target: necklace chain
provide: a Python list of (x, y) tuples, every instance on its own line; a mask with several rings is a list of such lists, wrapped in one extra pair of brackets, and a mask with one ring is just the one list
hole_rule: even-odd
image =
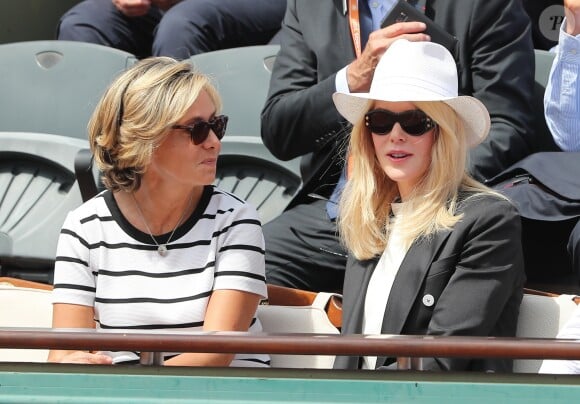
[(155, 239), (149, 226), (147, 221), (133, 192), (131, 194), (137, 208), (139, 214), (144, 223), (149, 235), (157, 247), (158, 254), (164, 257), (168, 254), (167, 246), (170, 242), (176, 230), (182, 222), (185, 216), (185, 214), (191, 204), (193, 196), (193, 191), (192, 191), (189, 198), (188, 203), (182, 213), (180, 217), (166, 242), (161, 244)]

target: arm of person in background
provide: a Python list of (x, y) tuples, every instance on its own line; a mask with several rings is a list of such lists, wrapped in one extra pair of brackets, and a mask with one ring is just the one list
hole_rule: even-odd
[(545, 92), (544, 101), (546, 123), (552, 134), (557, 145), (564, 151), (580, 151), (580, 95), (578, 81), (578, 75), (580, 71), (580, 0), (564, 0), (566, 18), (562, 24), (559, 37), (558, 50), (554, 60)]
[(566, 32), (570, 35), (575, 36), (580, 35), (580, 0), (564, 0), (565, 13), (568, 23), (566, 27)]
[(410, 41), (429, 41), (431, 37), (421, 32), (426, 29), (426, 25), (421, 22), (407, 22), (403, 23), (397, 23), (375, 31), (370, 34), (366, 45), (360, 56), (347, 66), (347, 81), (350, 93), (368, 92), (374, 75), (374, 71), (378, 62), (382, 56), (394, 41), (400, 39), (406, 39)]
[(532, 126), (533, 117), (532, 106), (532, 99), (534, 84), (534, 70), (529, 66), (534, 66), (534, 54), (531, 33), (531, 23), (519, 0), (480, 0), (473, 3), (469, 36), (471, 55), (463, 55), (465, 63), (471, 64), (471, 78), (473, 95), (485, 104), (490, 113), (491, 121), (490, 133), (483, 143), (470, 152), (469, 170), (478, 180), (483, 181), (494, 176), (531, 153), (534, 133)]
[[(295, 0), (289, 0), (285, 17), (282, 26), (282, 44), (274, 64), (268, 97), (262, 113), (262, 137), (265, 144), (276, 157), (282, 160), (287, 160), (322, 149), (328, 142), (336, 139), (341, 132), (341, 119), (332, 102), (332, 95), (336, 90), (335, 81), (336, 73), (353, 60), (346, 53), (352, 51), (352, 42), (332, 44), (328, 41), (337, 37), (336, 31), (344, 29), (344, 21), (339, 20), (340, 13), (324, 12), (326, 20), (316, 22), (316, 27), (309, 26), (312, 21), (302, 21), (297, 5)], [(372, 76), (371, 71), (386, 48), (400, 35), (413, 41), (416, 36), (425, 40), (425, 34), (408, 35), (425, 29), (424, 24), (414, 22), (398, 24), (373, 33), (360, 59), (349, 67), (349, 85), (352, 91), (360, 91), (369, 87)], [(330, 7), (325, 3), (304, 5), (300, 2), (301, 6), (310, 10), (317, 7)], [(322, 13), (312, 12), (313, 19)], [(308, 32), (302, 32), (307, 28)]]

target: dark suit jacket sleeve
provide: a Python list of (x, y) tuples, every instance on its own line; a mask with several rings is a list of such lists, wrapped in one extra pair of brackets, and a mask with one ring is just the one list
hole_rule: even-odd
[[(327, 78), (319, 69), (319, 57), (311, 47), (312, 33), (307, 40), (302, 31), (305, 24), (310, 24), (309, 30), (312, 31), (312, 25), (320, 24), (326, 26), (330, 25), (337, 26), (337, 21), (333, 13), (338, 12), (330, 7), (330, 2), (326, 1), (319, 4), (289, 0), (285, 17), (282, 25), (281, 48), (275, 62), (272, 74), (268, 98), (262, 113), (261, 128), (263, 142), (278, 159), (286, 160), (319, 150), (330, 140), (335, 138), (341, 127), (339, 123), (341, 119), (332, 101), (332, 95), (335, 90), (335, 77), (336, 71), (345, 66), (339, 66)], [(312, 10), (325, 6), (328, 10), (323, 15), (314, 11), (310, 21), (301, 21), (308, 10)], [(321, 42), (327, 41), (325, 32), (329, 29), (325, 28), (320, 31)], [(337, 62), (333, 60), (324, 60), (323, 64), (327, 67)], [(315, 18), (324, 17), (324, 20), (315, 22)], [(326, 46), (339, 46), (330, 42)], [(303, 11), (299, 17), (299, 10)]]
[[(454, 228), (451, 243), (463, 247), (458, 251), (459, 257), (452, 274), (437, 301), (427, 331), (427, 335), (490, 336), (514, 336), (522, 295), (522, 288), (524, 280), (524, 268), (521, 244), (521, 223), (514, 206), (505, 201), (494, 198), (485, 198), (492, 203), (470, 203), (463, 220)], [(460, 370), (467, 368), (468, 359), (429, 358), (423, 363), (426, 369)], [(509, 371), (510, 369), (498, 369), (498, 362), (490, 361), (491, 365), (479, 370), (492, 370)], [(446, 275), (439, 273), (428, 275), (426, 282), (433, 281), (434, 277)]]
[(469, 49), (465, 46), (461, 49), (463, 62), (471, 65), (471, 79), (473, 95), (484, 103), (489, 110), (492, 122), (490, 134), (484, 142), (472, 151), (470, 161), (470, 172), (480, 180), (488, 179), (530, 154), (533, 142), (532, 117), (533, 119), (532, 100), (534, 81), (534, 57), (530, 21), (524, 10), (520, 0), (475, 0), (471, 9), (473, 15), (462, 17), (471, 21), (467, 30)]

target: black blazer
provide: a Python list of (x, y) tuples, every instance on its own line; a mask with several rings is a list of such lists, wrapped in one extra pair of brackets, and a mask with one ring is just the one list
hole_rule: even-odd
[[(314, 192), (328, 197), (334, 188), (343, 165), (345, 145), (349, 129), (334, 107), (331, 96), (335, 89), (335, 74), (355, 58), (346, 12), (342, 0), (288, 0), (287, 11), (282, 25), (281, 48), (274, 64), (268, 97), (262, 113), (261, 131), (264, 143), (275, 156), (285, 161), (303, 155), (301, 168), (303, 187), (290, 206), (303, 202), (308, 193)], [(483, 102), (490, 112), (492, 123), (490, 136), (471, 153), (471, 171), (480, 179), (490, 178), (530, 153), (531, 101), (534, 82), (534, 57), (529, 20), (519, 0), (426, 0), (426, 14), (458, 39), (459, 90), (462, 94), (475, 96)]]
[[(505, 200), (486, 195), (463, 199), (457, 210), (465, 216), (451, 230), (439, 232), (432, 237), (421, 239), (410, 247), (398, 271), (388, 299), (381, 334), (485, 336), (510, 337), (515, 336), (517, 322), (525, 278), (521, 242), (521, 226), (519, 217), (513, 205)], [(351, 257), (347, 264), (343, 293), (343, 334), (361, 334), (365, 296), (371, 276), (380, 257), (364, 261), (359, 261)], [(512, 360), (445, 358), (424, 358), (424, 368), (431, 370), (463, 370), (512, 371)], [(355, 369), (359, 367), (361, 357), (336, 357), (335, 368)], [(378, 358), (377, 367), (386, 366), (394, 362), (395, 358)]]

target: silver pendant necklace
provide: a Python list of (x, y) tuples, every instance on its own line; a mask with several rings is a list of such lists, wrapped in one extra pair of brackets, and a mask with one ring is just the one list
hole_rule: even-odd
[(191, 204), (193, 196), (193, 191), (192, 191), (187, 205), (186, 206), (169, 237), (165, 243), (159, 244), (153, 235), (147, 221), (133, 192), (131, 194), (137, 208), (139, 214), (144, 223), (151, 238), (157, 247), (157, 251), (160, 256), (164, 257), (168, 254), (167, 244), (169, 244), (176, 230), (179, 226), (183, 220), (186, 212)]

